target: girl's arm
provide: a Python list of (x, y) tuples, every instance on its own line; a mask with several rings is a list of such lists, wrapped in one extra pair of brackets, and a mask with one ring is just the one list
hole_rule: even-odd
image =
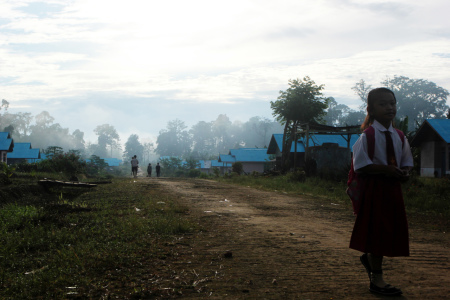
[(383, 174), (387, 176), (398, 178), (403, 178), (408, 175), (409, 170), (404, 170), (392, 165), (386, 165), (370, 164), (357, 170), (357, 172), (360, 172), (368, 174)]

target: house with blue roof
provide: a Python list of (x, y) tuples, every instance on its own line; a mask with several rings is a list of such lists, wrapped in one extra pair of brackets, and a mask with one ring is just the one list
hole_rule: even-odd
[[(275, 155), (276, 159), (276, 165), (281, 165), (281, 159), (283, 148), (283, 134), (273, 134), (269, 143), (267, 150), (267, 154)], [(290, 159), (293, 163), (294, 159), (297, 163), (297, 167), (303, 167), (305, 159), (305, 146), (302, 140), (298, 140), (297, 143), (293, 142), (291, 146), (290, 155)]]
[(38, 148), (33, 149), (31, 145), (31, 143), (16, 143), (15, 142), (14, 147), (12, 152), (8, 154), (8, 164), (15, 164), (23, 162), (34, 162), (39, 159), (41, 158), (40, 153), (40, 149)]
[(450, 119), (426, 119), (419, 128), (411, 141), (411, 146), (414, 147), (420, 148), (420, 175), (426, 177), (443, 177), (450, 174), (450, 152), (449, 148), (450, 142)]
[(236, 159), (233, 155), (227, 154), (220, 154), (218, 160), (217, 160), (220, 165), (219, 169), (220, 169), (222, 174), (224, 174), (228, 172), (231, 172), (232, 166), (236, 161)]
[(223, 163), (218, 161), (219, 160), (199, 160), (200, 166), (197, 168), (199, 168), (201, 172), (208, 174), (213, 174), (213, 170), (214, 168), (218, 168), (222, 173), (224, 172), (223, 169), (225, 168)]
[(218, 162), (223, 164), (223, 172), (230, 171), (234, 162), (241, 162), (243, 166), (243, 171), (246, 173), (258, 172), (261, 173), (271, 167), (270, 155), (267, 153), (267, 149), (263, 148), (241, 148), (237, 149), (231, 149), (228, 155), (219, 154), (219, 158)]
[(115, 158), (102, 158), (105, 162), (106, 164), (107, 162), (108, 166), (112, 167), (116, 167), (120, 166), (120, 165), (122, 162), (122, 160)]
[(7, 163), (7, 159), (8, 153), (12, 152), (14, 147), (14, 143), (9, 132), (0, 132), (0, 162), (2, 162)]
[[(296, 162), (297, 167), (304, 167), (305, 165), (306, 155), (315, 160), (318, 168), (325, 167), (329, 167), (335, 165), (335, 168), (339, 169), (346, 166), (350, 163), (352, 148), (359, 137), (359, 134), (337, 133), (329, 134), (313, 133), (306, 136), (306, 135), (298, 138), (296, 146), (293, 141), (290, 152), (290, 161)], [(277, 165), (281, 163), (281, 159), (283, 147), (283, 134), (273, 134), (267, 150), (267, 154), (275, 154)]]

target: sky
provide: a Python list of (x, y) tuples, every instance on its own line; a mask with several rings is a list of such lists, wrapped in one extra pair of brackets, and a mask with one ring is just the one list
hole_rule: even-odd
[(0, 99), (6, 99), (10, 104), (9, 113), (30, 112), (34, 115), (46, 110), (62, 127), (84, 131), (86, 140), (96, 142), (94, 127), (104, 124), (114, 125), (124, 143), (131, 134), (138, 134), (141, 141), (155, 141), (160, 130), (166, 128), (168, 122), (177, 119), (184, 121), (189, 128), (200, 121), (214, 121), (219, 114), (225, 114), (233, 121), (245, 121), (255, 116), (273, 119), (270, 101), (276, 101), (280, 91), (288, 89), (288, 80), (308, 76), (318, 84), (324, 84), (323, 94), (355, 109), (362, 103), (351, 88), (362, 79), (376, 88), (387, 77), (400, 76), (431, 81), (446, 89), (450, 90), (450, 0), (413, 1), (409, 0), (388, 1), (314, 0), (227, 0), (157, 0), (0, 0)]

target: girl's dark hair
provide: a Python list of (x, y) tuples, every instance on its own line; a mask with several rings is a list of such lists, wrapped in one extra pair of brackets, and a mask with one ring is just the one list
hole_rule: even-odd
[(374, 103), (380, 94), (385, 93), (389, 93), (393, 95), (395, 101), (397, 100), (393, 91), (387, 88), (381, 87), (382, 88), (377, 88), (373, 89), (368, 93), (367, 100), (367, 114), (364, 121), (361, 126), (361, 130), (363, 131), (373, 124), (374, 120), (374, 116), (371, 116), (371, 111), (373, 108)]

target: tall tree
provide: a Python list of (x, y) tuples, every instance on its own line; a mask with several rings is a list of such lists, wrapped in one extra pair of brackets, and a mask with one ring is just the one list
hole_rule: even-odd
[[(449, 93), (448, 91), (432, 82), (422, 79), (413, 79), (403, 76), (395, 76), (392, 78), (387, 78), (381, 82), (381, 85), (391, 89), (395, 94), (397, 101), (397, 116), (400, 120), (408, 116), (408, 128), (413, 129), (417, 124), (421, 124), (425, 119), (432, 118), (446, 118), (449, 107), (446, 103)], [(362, 78), (352, 89), (358, 94), (363, 102), (362, 108), (366, 108), (367, 94), (371, 89), (371, 85), (367, 85)]]
[(145, 158), (145, 161), (148, 162), (150, 161), (150, 156), (152, 152), (153, 154), (154, 148), (154, 144), (151, 142), (147, 142), (143, 144), (143, 158)]
[(367, 105), (367, 96), (370, 91), (372, 88), (372, 86), (367, 84), (364, 80), (365, 79), (361, 79), (360, 81), (356, 83), (354, 87), (352, 87), (352, 90), (355, 91), (355, 92), (363, 102), (364, 103), (360, 106), (361, 110), (365, 110), (365, 109)]
[(182, 156), (190, 153), (191, 149), (191, 138), (189, 133), (186, 129), (187, 127), (183, 121), (176, 119), (168, 122), (166, 129), (161, 130), (157, 139), (157, 146), (155, 150), (159, 155), (164, 156)]
[[(0, 105), (0, 116), (1, 116), (3, 115), (1, 113), (2, 109), (6, 112), (9, 106), (9, 102), (7, 101), (8, 100), (2, 99), (2, 101)], [(7, 125), (2, 122), (3, 117), (1, 118), (0, 119), (0, 129), (2, 129), (4, 127), (8, 126), (9, 124)]]
[(284, 172), (290, 169), (290, 165), (289, 156), (292, 143), (298, 128), (300, 124), (314, 122), (319, 122), (325, 114), (325, 110), (327, 106), (328, 99), (323, 97), (322, 92), (324, 85), (318, 85), (307, 76), (303, 80), (297, 79), (293, 80), (289, 80), (289, 88), (285, 91), (281, 91), (277, 101), (271, 101), (271, 107), (273, 111), (273, 115), (280, 123), (284, 125), (283, 143), (281, 168)]
[(230, 148), (234, 146), (231, 141), (231, 127), (232, 123), (228, 117), (224, 114), (220, 114), (217, 118), (212, 125), (212, 130), (216, 140), (215, 145), (216, 143), (216, 148), (217, 152), (222, 153), (228, 152)]
[(32, 119), (33, 121), (33, 116), (29, 113), (23, 113), (19, 112), (19, 113), (14, 114), (12, 120), (12, 124), (10, 124), (14, 126), (16, 134), (19, 134), (21, 138), (22, 137), (27, 137), (30, 131), (30, 126)]
[(100, 153), (94, 153), (97, 155), (101, 157), (106, 157), (107, 153), (106, 152), (106, 146), (109, 145), (111, 153), (110, 156), (112, 156), (112, 153), (113, 149), (118, 147), (119, 146), (120, 138), (114, 126), (107, 124), (97, 126), (94, 130), (94, 134), (98, 135), (98, 141), (99, 149)]
[(356, 111), (352, 109), (346, 105), (337, 103), (333, 97), (330, 97), (328, 103), (328, 108), (325, 115), (324, 120), (326, 125), (333, 126), (345, 126), (358, 125), (362, 123), (365, 117), (365, 113), (362, 111)]
[(270, 135), (271, 129), (275, 127), (276, 122), (264, 117), (254, 116), (256, 117), (251, 117), (248, 121), (243, 124), (242, 133), (242, 139), (246, 147), (253, 147), (262, 148), (268, 145), (271, 136)]
[(32, 144), (33, 148), (39, 148), (43, 149), (49, 146), (58, 146), (63, 148), (68, 145), (63, 145), (65, 140), (64, 138), (68, 136), (68, 129), (62, 128), (59, 123), (54, 123), (54, 118), (47, 111), (43, 111), (35, 116), (35, 124), (30, 126), (30, 134), (28, 138), (28, 142)]
[(125, 148), (123, 156), (124, 161), (130, 161), (132, 156), (136, 155), (138, 159), (139, 160), (143, 161), (144, 156), (144, 146), (140, 143), (138, 134), (133, 134), (131, 135), (130, 135), (126, 143), (125, 144)]
[(445, 118), (449, 107), (446, 103), (449, 92), (445, 89), (432, 82), (422, 79), (413, 79), (403, 76), (396, 76), (393, 78), (388, 78), (380, 83), (395, 92), (397, 103), (397, 116), (400, 118), (408, 117), (409, 122), (408, 127), (412, 129), (417, 124), (421, 124), (425, 119), (436, 118), (440, 119)]
[(201, 121), (196, 124), (190, 129), (190, 133), (192, 138), (193, 148), (192, 153), (195, 158), (200, 159), (208, 159), (215, 151), (215, 144), (214, 137), (212, 129), (212, 123), (210, 122)]

